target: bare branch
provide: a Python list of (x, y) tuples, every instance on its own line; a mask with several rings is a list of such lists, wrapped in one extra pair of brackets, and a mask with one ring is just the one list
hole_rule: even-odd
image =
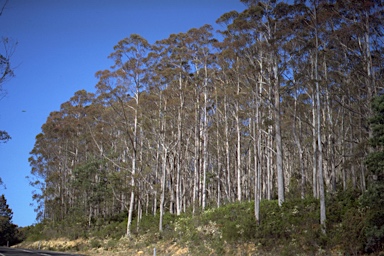
[(0, 13), (0, 17), (2, 15), (5, 8), (9, 0), (5, 0), (5, 2), (2, 7)]

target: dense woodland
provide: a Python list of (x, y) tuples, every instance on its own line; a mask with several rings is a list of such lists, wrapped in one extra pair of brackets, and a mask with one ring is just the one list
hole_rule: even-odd
[(185, 212), (195, 213), (237, 201), (254, 201), (254, 222), (262, 222), (260, 215), (260, 201), (277, 199), (280, 206), (289, 198), (301, 199), (312, 197), (319, 199), (319, 221), (326, 234), (326, 197), (337, 192), (350, 189), (363, 193), (377, 176), (367, 167), (365, 159), (372, 150), (368, 139), (373, 136), (369, 123), (372, 114), (371, 101), (384, 87), (383, 34), (384, 6), (381, 0), (319, 0), (286, 2), (269, 0), (241, 0), (247, 8), (241, 13), (234, 11), (222, 15), (216, 22), (221, 25), (221, 31), (214, 31), (211, 25), (191, 29), (184, 33), (175, 34), (151, 44), (139, 35), (133, 34), (117, 43), (109, 57), (113, 63), (111, 67), (96, 73), (98, 80), (95, 93), (80, 90), (57, 111), (52, 112), (38, 135), (29, 160), (32, 168), (31, 183), (37, 189), (34, 195), (39, 220), (60, 222), (69, 218), (90, 227), (99, 219), (107, 219), (119, 213), (127, 213), (127, 235), (131, 236), (133, 219), (139, 224), (144, 215), (159, 215), (159, 231), (163, 230), (163, 217), (165, 213), (179, 215)]

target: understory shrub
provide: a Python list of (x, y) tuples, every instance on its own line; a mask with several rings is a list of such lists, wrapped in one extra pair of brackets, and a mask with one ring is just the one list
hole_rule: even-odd
[[(229, 203), (218, 208), (209, 208), (194, 215), (190, 212), (179, 215), (166, 213), (163, 218), (163, 233), (158, 230), (159, 216), (144, 215), (138, 226), (135, 218), (132, 223), (131, 232), (137, 236), (145, 235), (145, 240), (140, 240), (141, 245), (146, 246), (159, 241), (159, 239), (170, 240), (190, 249), (190, 254), (225, 254), (229, 251), (235, 252), (239, 244), (252, 244), (259, 250), (265, 252), (272, 252), (280, 255), (307, 254), (327, 255), (334, 251), (351, 255), (357, 255), (367, 252), (379, 252), (382, 248), (384, 233), (383, 227), (384, 215), (383, 206), (375, 204), (378, 196), (383, 196), (380, 189), (372, 186), (370, 191), (361, 195), (360, 191), (347, 190), (328, 195), (326, 202), (327, 215), (326, 234), (323, 234), (319, 219), (319, 200), (311, 197), (303, 199), (292, 198), (285, 201), (280, 208), (276, 200), (260, 200), (260, 223), (255, 220), (254, 201)], [(61, 237), (75, 238), (79, 236), (93, 237), (91, 247), (100, 246), (96, 243), (105, 237), (114, 240), (107, 248), (112, 248), (119, 239), (125, 235), (127, 222), (126, 216), (120, 215), (106, 220), (101, 219), (93, 221), (91, 227), (84, 227), (85, 223), (79, 224), (84, 229), (76, 227), (76, 221), (64, 223), (41, 223), (27, 229), (28, 240)]]

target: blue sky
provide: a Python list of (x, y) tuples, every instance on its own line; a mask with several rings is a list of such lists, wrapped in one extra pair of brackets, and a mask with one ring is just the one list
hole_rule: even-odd
[[(4, 194), (13, 212), (13, 223), (20, 226), (26, 226), (35, 223), (36, 214), (32, 205), (32, 189), (26, 176), (30, 175), (29, 154), (34, 145), (36, 135), (41, 132), (41, 128), (50, 112), (55, 111), (77, 91), (83, 89), (92, 92), (97, 81), (94, 75), (97, 71), (109, 68), (113, 62), (107, 58), (118, 41), (134, 33), (141, 35), (151, 43), (166, 38), (173, 33), (185, 32), (192, 28), (197, 28), (205, 24), (212, 24), (218, 29), (224, 29), (215, 25), (215, 21), (224, 13), (233, 10), (241, 11), (246, 7), (238, 0), (77, 0), (10, 0), (0, 19), (0, 36), (10, 38), (18, 42), (17, 48), (12, 58), (16, 76), (4, 85), (9, 94), (0, 101), (0, 130), (6, 130), (13, 139), (5, 144), (0, 144), (0, 175), (7, 188), (0, 187), (0, 194)], [(0, 0), (1, 6), (6, 0)]]

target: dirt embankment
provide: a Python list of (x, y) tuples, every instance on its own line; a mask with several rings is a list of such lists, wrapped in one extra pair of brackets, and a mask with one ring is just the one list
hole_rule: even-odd
[(49, 240), (45, 240), (33, 242), (24, 242), (13, 247), (21, 248), (56, 251), (69, 252), (86, 255), (93, 256), (141, 255), (154, 255), (155, 250), (157, 255), (189, 255), (189, 249), (178, 246), (176, 243), (169, 241), (162, 241), (154, 244), (146, 245), (141, 242), (124, 238), (117, 240), (100, 240), (94, 239), (86, 240), (84, 239), (70, 240), (62, 238), (63, 239)]

